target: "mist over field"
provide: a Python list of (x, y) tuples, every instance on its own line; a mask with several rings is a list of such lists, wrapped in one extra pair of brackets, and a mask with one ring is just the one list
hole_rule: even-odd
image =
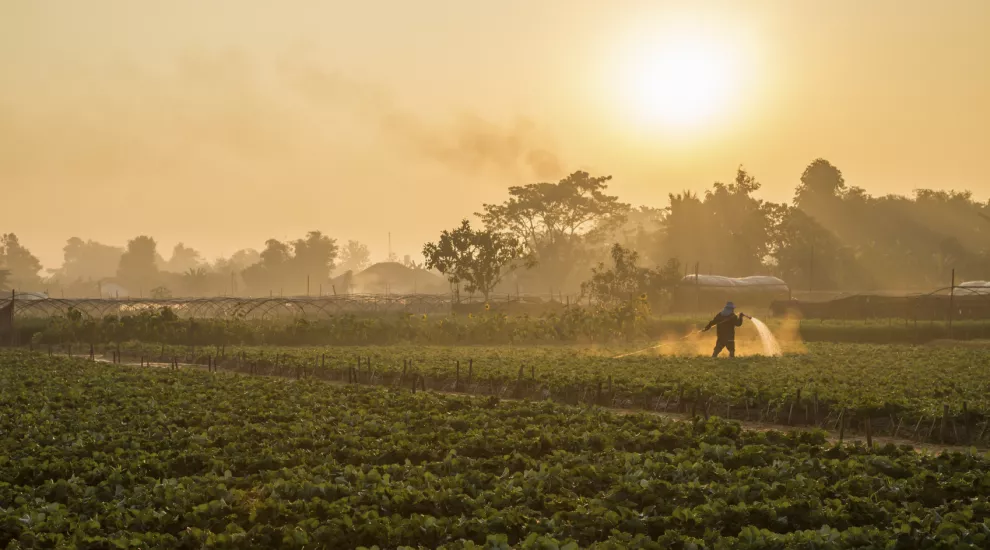
[[(958, 2), (934, 15), (919, 5), (841, 2), (824, 11), (759, 1), (747, 8), (721, 1), (692, 12), (663, 3), (631, 2), (620, 14), (592, 4), (508, 2), (498, 10), (446, 5), (440, 18), (412, 6), (299, 2), (280, 8), (260, 2), (171, 3), (150, 7), (105, 0), (76, 6), (52, 2), (14, 3), (0, 8), (0, 172), (5, 203), (27, 206), (7, 210), (0, 233), (13, 233), (43, 264), (37, 276), (47, 278), (65, 262), (65, 241), (74, 237), (121, 248), (140, 234), (155, 238), (165, 258), (178, 242), (195, 249), (210, 263), (244, 249), (262, 250), (266, 240), (292, 241), (315, 229), (341, 242), (365, 242), (377, 262), (393, 253), (422, 262), (422, 246), (488, 204), (503, 202), (509, 186), (558, 181), (577, 170), (612, 178), (608, 192), (633, 207), (668, 209), (670, 193), (705, 193), (715, 181), (730, 181), (740, 164), (762, 185), (752, 197), (777, 204), (792, 203), (803, 169), (822, 157), (842, 170), (846, 183), (879, 199), (891, 193), (911, 197), (915, 189), (970, 191), (977, 207), (985, 206), (990, 188), (979, 159), (990, 146), (981, 121), (989, 119), (990, 76), (983, 71), (990, 46), (980, 24), (990, 18), (984, 2)], [(927, 226), (944, 224), (914, 256), (979, 254), (981, 236), (958, 226), (978, 221), (943, 211), (917, 222)], [(640, 246), (637, 250), (651, 262), (677, 256), (683, 264), (708, 263), (725, 274), (740, 272), (702, 255)], [(815, 212), (829, 230), (845, 225), (829, 213)], [(22, 286), (39, 287), (32, 274), (14, 273)], [(870, 245), (841, 234), (854, 249)], [(902, 232), (912, 232), (916, 221), (907, 219)]]
[(374, 548), (525, 549), (990, 548), (990, 175), (990, 1), (626, 0), (613, 4), (583, 0), (432, 1), (250, 0), (0, 1), (0, 548)]

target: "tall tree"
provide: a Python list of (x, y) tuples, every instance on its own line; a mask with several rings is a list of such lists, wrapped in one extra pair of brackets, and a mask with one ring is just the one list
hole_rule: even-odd
[(293, 261), (293, 273), (302, 278), (299, 280), (304, 284), (307, 276), (319, 284), (329, 279), (338, 255), (338, 247), (335, 239), (329, 237), (318, 231), (310, 231), (305, 238), (295, 240), (292, 244), (294, 255)]
[(132, 294), (143, 288), (149, 290), (159, 284), (159, 272), (156, 262), (158, 257), (156, 240), (147, 236), (139, 236), (128, 242), (126, 251), (121, 256), (117, 273), (117, 277), (120, 281)]
[(776, 243), (773, 254), (778, 274), (796, 290), (832, 290), (845, 288), (868, 287), (871, 283), (868, 276), (863, 270), (852, 249), (842, 244), (834, 234), (799, 208), (788, 207), (775, 233)]
[(732, 183), (715, 182), (702, 198), (690, 192), (670, 195), (670, 202), (663, 220), (659, 239), (659, 252), (652, 255), (659, 262), (678, 258), (690, 267), (696, 265), (703, 272), (731, 276), (749, 276), (763, 272), (770, 253), (771, 239), (778, 206), (755, 198), (752, 193), (760, 189), (760, 183), (740, 166)]
[(844, 192), (846, 187), (844, 177), (839, 169), (823, 158), (818, 158), (810, 163), (801, 175), (800, 182), (796, 190), (794, 202), (797, 207), (812, 211), (822, 207), (822, 203), (828, 203), (839, 197)]
[(587, 244), (621, 223), (629, 207), (617, 198), (606, 193), (611, 176), (594, 177), (586, 172), (577, 171), (556, 183), (537, 183), (509, 188), (509, 199), (501, 204), (483, 204), (483, 213), (478, 214), (486, 225), (495, 231), (509, 233), (528, 246), (546, 283), (558, 289), (579, 263), (587, 261)]
[(25, 247), (20, 243), (18, 238), (14, 232), (0, 236), (0, 267), (9, 271), (9, 284), (18, 289), (33, 290), (39, 289), (42, 282), (40, 275), (42, 268), (40, 261)]
[(437, 243), (427, 243), (424, 247), (423, 252), (427, 269), (435, 269), (445, 275), (451, 283), (457, 284), (464, 283), (467, 292), (480, 292), (487, 302), (491, 293), (507, 271), (514, 267), (514, 262), (524, 254), (524, 247), (516, 236), (506, 233), (501, 233), (491, 229), (481, 230), (472, 229), (468, 220), (463, 220), (460, 226), (450, 231), (443, 231)]
[(201, 254), (196, 250), (186, 246), (180, 242), (173, 249), (171, 257), (168, 261), (166, 267), (167, 270), (174, 273), (183, 273), (201, 266), (203, 262)]
[(371, 254), (369, 248), (365, 245), (355, 240), (349, 240), (346, 245), (341, 251), (341, 262), (338, 268), (339, 273), (349, 271), (357, 272), (361, 271), (369, 266)]
[(283, 289), (283, 280), (288, 270), (292, 255), (292, 251), (290, 245), (275, 239), (270, 239), (265, 242), (265, 247), (259, 255), (259, 261), (245, 268), (242, 273), (242, 277), (249, 290), (256, 294), (263, 294)]
[(292, 251), (290, 245), (274, 239), (270, 239), (265, 242), (265, 247), (259, 256), (261, 264), (270, 269), (274, 269), (287, 264), (292, 257)]
[(211, 278), (210, 273), (205, 267), (195, 267), (187, 270), (181, 277), (182, 285), (188, 296), (202, 296), (209, 292), (211, 283)]
[(77, 237), (71, 237), (63, 248), (63, 263), (60, 269), (55, 272), (55, 276), (62, 281), (69, 282), (81, 280), (93, 281), (114, 276), (119, 265), (120, 259), (124, 252), (124, 248), (102, 244), (91, 240), (84, 241)]
[(232, 272), (236, 273), (242, 271), (248, 267), (257, 263), (262, 259), (259, 252), (253, 249), (243, 249), (236, 252), (228, 258), (218, 258), (213, 265), (213, 270), (218, 273), (228, 274)]

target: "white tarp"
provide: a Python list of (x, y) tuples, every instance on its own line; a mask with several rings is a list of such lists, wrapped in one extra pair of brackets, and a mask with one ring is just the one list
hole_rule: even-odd
[(15, 300), (44, 300), (50, 297), (45, 293), (35, 292), (24, 292), (22, 293), (15, 293)]
[(990, 281), (969, 281), (958, 284), (955, 291), (955, 295), (966, 295), (977, 294), (979, 295), (990, 294)]
[(740, 278), (735, 278), (713, 275), (697, 275), (691, 274), (682, 279), (681, 286), (697, 286), (703, 289), (730, 289), (734, 291), (751, 291), (755, 292), (778, 291), (786, 292), (788, 288), (787, 284), (781, 279), (770, 276), (752, 276)]

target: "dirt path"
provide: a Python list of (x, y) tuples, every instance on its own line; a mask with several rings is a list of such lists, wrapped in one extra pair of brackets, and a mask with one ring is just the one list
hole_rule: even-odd
[[(896, 438), (885, 436), (872, 436), (874, 445), (882, 446), (888, 444), (912, 446), (918, 453), (940, 453), (944, 451), (968, 452), (971, 448), (984, 453), (990, 449), (983, 447), (932, 444), (919, 442), (908, 439)], [(684, 413), (651, 411), (644, 409), (628, 409), (603, 406), (598, 406), (615, 414), (625, 415), (636, 414), (646, 414), (681, 422), (691, 421), (691, 414)], [(736, 419), (730, 419), (746, 430), (755, 431), (811, 431), (815, 428), (759, 422)], [(817, 428), (826, 433), (827, 441), (832, 443), (857, 444), (867, 445), (867, 438), (860, 434), (847, 434), (841, 440), (838, 432), (821, 428)], [(122, 361), (116, 364), (133, 367), (171, 368), (173, 364), (167, 363), (146, 361), (142, 363), (130, 361)], [(269, 374), (250, 374), (228, 369), (219, 369), (226, 374), (249, 376), (262, 376), (290, 381), (294, 380), (292, 376)], [(468, 392), (430, 389), (421, 390), (445, 395), (480, 398), (489, 396)], [(342, 380), (318, 378), (319, 382), (342, 386), (351, 384)], [(208, 366), (188, 363), (178, 363), (179, 368), (193, 368), (201, 370), (208, 370)], [(111, 364), (115, 364), (111, 359), (97, 356), (94, 361)], [(526, 400), (499, 396), (499, 400), (512, 401), (522, 401)], [(71, 357), (89, 359), (89, 355), (73, 355)], [(376, 385), (385, 387), (384, 384), (360, 384), (365, 385)]]

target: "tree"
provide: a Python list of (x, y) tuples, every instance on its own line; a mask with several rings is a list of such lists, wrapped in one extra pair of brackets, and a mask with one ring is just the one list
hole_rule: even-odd
[(581, 285), (582, 293), (601, 305), (608, 307), (627, 302), (637, 297), (645, 297), (651, 304), (659, 306), (667, 303), (671, 297), (672, 290), (681, 280), (680, 263), (675, 259), (670, 259), (662, 268), (650, 269), (637, 266), (639, 254), (619, 244), (614, 244), (610, 250), (613, 267), (608, 267), (603, 263), (592, 269), (592, 277)]
[(120, 247), (105, 245), (91, 240), (85, 241), (77, 237), (69, 238), (63, 248), (63, 265), (53, 274), (62, 281), (75, 281), (82, 280), (93, 281), (114, 276), (119, 265), (124, 249)]
[(314, 281), (322, 282), (328, 280), (333, 269), (338, 255), (338, 247), (335, 240), (323, 234), (319, 231), (310, 231), (305, 238), (296, 240), (292, 244), (294, 255), (292, 261), (294, 274), (300, 277), (300, 281), (304, 282), (307, 276), (312, 277)]
[(268, 239), (265, 244), (265, 248), (259, 255), (261, 264), (270, 269), (274, 269), (282, 266), (292, 259), (292, 253), (290, 245), (279, 241), (275, 239)]
[(153, 288), (159, 281), (159, 271), (156, 264), (157, 252), (157, 243), (153, 238), (146, 236), (140, 236), (128, 242), (126, 251), (122, 254), (117, 272), (118, 279), (133, 292), (134, 288)]
[(370, 265), (370, 251), (367, 246), (355, 240), (349, 240), (346, 246), (340, 251), (341, 262), (338, 271), (343, 272), (349, 271), (358, 272), (363, 270)]
[(199, 267), (197, 268), (191, 268), (182, 274), (182, 284), (189, 296), (199, 296), (208, 292), (210, 284), (210, 272), (205, 268)]
[(809, 164), (805, 169), (801, 177), (800, 182), (796, 190), (794, 202), (795, 206), (805, 209), (816, 209), (823, 203), (829, 202), (840, 196), (846, 188), (843, 176), (839, 169), (823, 158), (818, 158)]
[(40, 275), (42, 268), (40, 261), (26, 248), (20, 243), (16, 234), (10, 233), (0, 236), (0, 266), (9, 272), (9, 284), (16, 288), (22, 288), (26, 290), (39, 288), (42, 282)]
[(427, 269), (435, 269), (446, 276), (451, 283), (456, 284), (465, 283), (465, 289), (469, 292), (481, 292), (487, 302), (492, 291), (506, 273), (513, 268), (514, 262), (524, 255), (524, 247), (516, 236), (490, 229), (482, 230), (475, 230), (470, 227), (469, 221), (465, 219), (458, 228), (451, 231), (443, 231), (437, 243), (427, 243), (424, 247), (423, 252)]
[(0, 269), (0, 291), (5, 291), (9, 290), (9, 286), (10, 272), (4, 269)]
[(229, 258), (219, 258), (214, 262), (212, 267), (215, 272), (225, 274), (242, 271), (248, 267), (259, 262), (261, 258), (259, 253), (253, 249), (243, 249), (237, 251)]
[(770, 252), (771, 235), (778, 216), (779, 205), (762, 201), (752, 196), (760, 187), (760, 183), (740, 166), (732, 183), (715, 182), (702, 198), (691, 192), (669, 195), (670, 202), (662, 221), (660, 234), (656, 240), (659, 250), (650, 256), (657, 261), (680, 259), (690, 266), (696, 263), (703, 271), (729, 276), (748, 276), (763, 272)]
[(556, 183), (540, 183), (509, 187), (509, 200), (501, 204), (483, 204), (483, 213), (478, 214), (486, 225), (495, 231), (508, 233), (526, 245), (533, 255), (533, 262), (538, 263), (548, 283), (559, 288), (578, 264), (584, 260), (585, 245), (621, 223), (629, 206), (619, 202), (617, 197), (605, 194), (612, 176), (594, 177), (583, 171), (577, 171)]
[(773, 258), (780, 276), (796, 289), (831, 290), (843, 288), (869, 287), (872, 283), (851, 249), (841, 244), (834, 234), (802, 210), (794, 207), (788, 207), (775, 234), (776, 243), (774, 247)]
[(336, 241), (318, 231), (310, 231), (305, 238), (286, 243), (273, 239), (266, 240), (266, 247), (260, 254), (260, 262), (245, 268), (241, 275), (246, 285), (255, 292), (277, 290), (292, 293), (300, 292), (306, 290), (307, 276), (318, 286), (328, 280), (338, 253)]
[(259, 261), (245, 268), (242, 272), (242, 277), (246, 285), (254, 292), (269, 292), (282, 288), (282, 281), (288, 269), (292, 254), (290, 245), (274, 239), (270, 239), (265, 242), (265, 247), (259, 255)]
[(202, 258), (200, 253), (194, 249), (186, 246), (180, 242), (173, 249), (172, 255), (166, 266), (168, 271), (176, 273), (183, 273), (198, 267), (203, 263)]

